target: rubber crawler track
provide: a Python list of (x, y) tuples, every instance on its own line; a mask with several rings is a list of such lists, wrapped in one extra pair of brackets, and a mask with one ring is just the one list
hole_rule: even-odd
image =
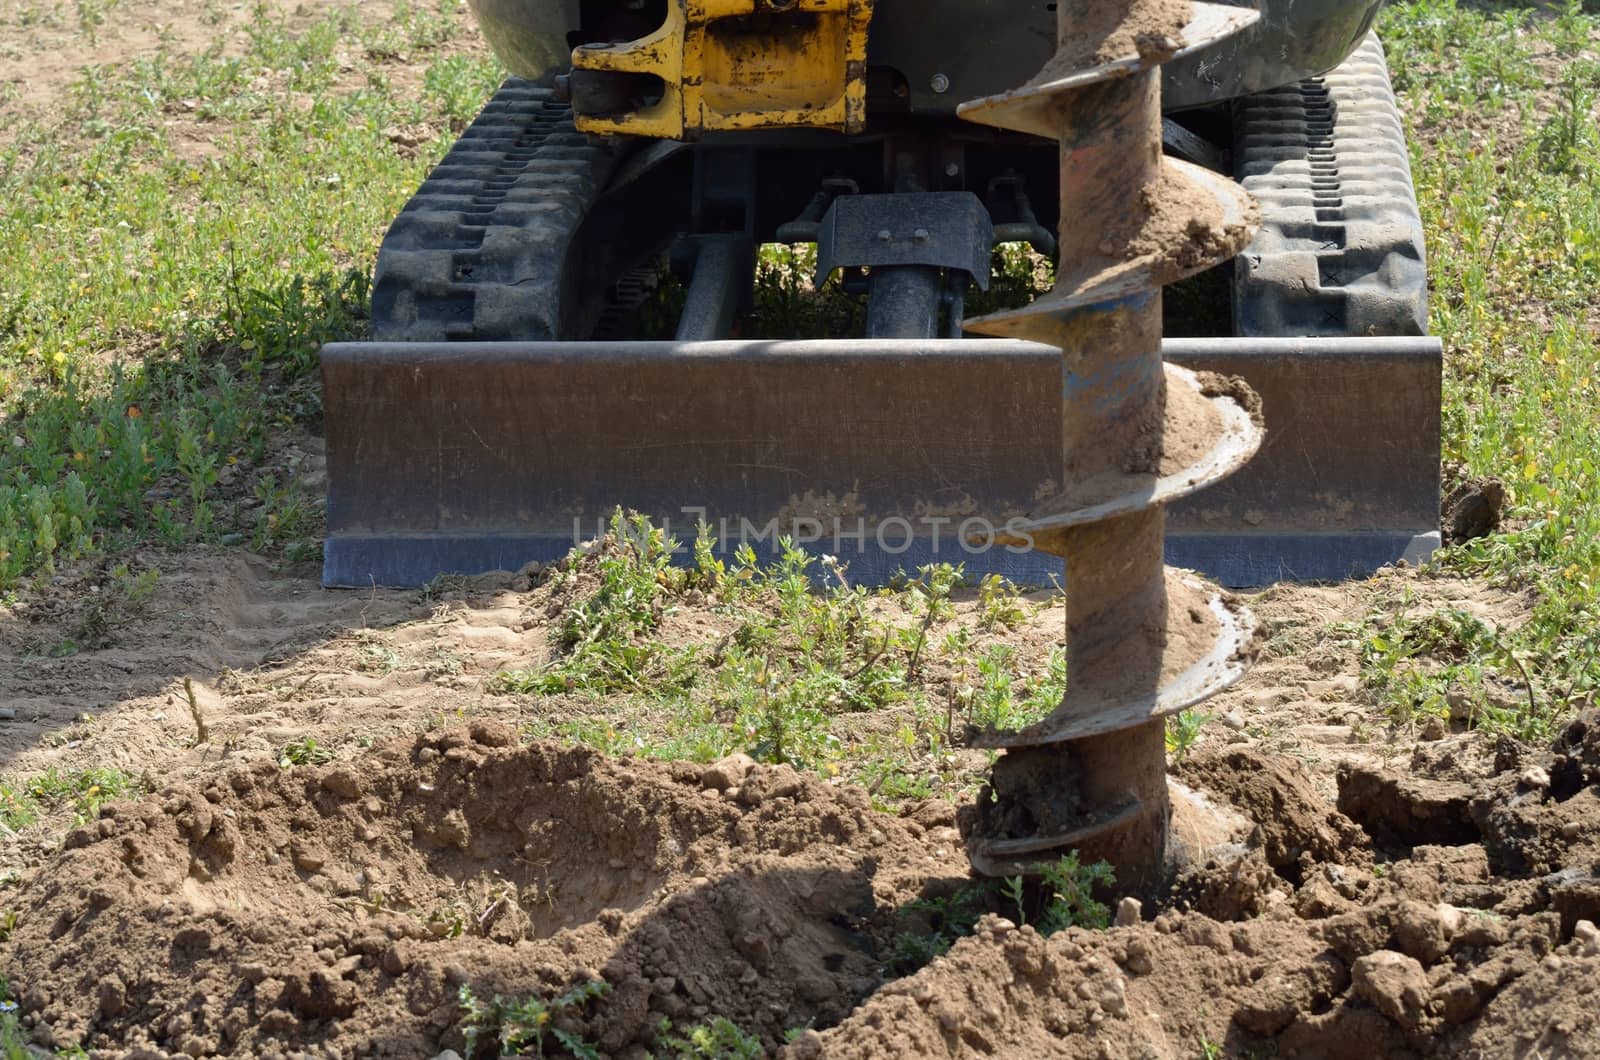
[(372, 336), (377, 341), (547, 340), (562, 337), (564, 303), (561, 279), (580, 224), (603, 191), (618, 159), (614, 148), (590, 141), (574, 127), (570, 108), (554, 100), (551, 91), (514, 78), (506, 82), (431, 173), (388, 230), (379, 251), (373, 289)]

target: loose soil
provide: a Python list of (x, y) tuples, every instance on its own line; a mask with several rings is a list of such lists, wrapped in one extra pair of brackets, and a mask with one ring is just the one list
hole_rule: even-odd
[[(612, 988), (570, 1025), (611, 1056), (640, 1056), (661, 1016), (681, 1027), (724, 1015), (778, 1049), (785, 1031), (815, 1021), (794, 1049), (833, 1055), (1200, 1055), (1199, 1041), (1317, 1056), (1317, 1042), (1370, 1040), (1392, 1053), (1511, 1055), (1534, 1046), (1581, 1049), (1583, 991), (1595, 971), (1579, 921), (1597, 916), (1594, 737), (1569, 734), (1561, 757), (1493, 743), (1470, 732), (1395, 730), (1359, 688), (1355, 644), (1336, 632), (1369, 609), (1457, 607), (1504, 628), (1520, 622), (1533, 601), (1474, 583), (1393, 571), (1363, 586), (1278, 588), (1249, 600), (1265, 632), (1259, 662), (1241, 685), (1206, 705), (1216, 715), (1179, 777), (1254, 822), (1248, 851), (1187, 876), (1144, 925), (1044, 939), (996, 920), (909, 980), (884, 975), (907, 903), (961, 886), (967, 872), (954, 812), (987, 773), (981, 752), (957, 749), (950, 798), (873, 813), (861, 789), (779, 770), (652, 764), (544, 744), (509, 747), (511, 728), (581, 718), (609, 724), (641, 706), (616, 700), (488, 695), (492, 674), (548, 660), (560, 614), (584, 584), (560, 588), (538, 570), (444, 583), (426, 592), (324, 592), (314, 568), (228, 550), (135, 554), (132, 569), (160, 569), (153, 598), (126, 616), (112, 608), (101, 640), (66, 658), (50, 650), (88, 623), (115, 582), (102, 568), (63, 573), (49, 590), (0, 615), (0, 697), (19, 710), (0, 730), (7, 775), (116, 763), (154, 791), (75, 831), (62, 850), (60, 815), (0, 840), (0, 858), (15, 877), (0, 905), (19, 914), (0, 961), (34, 1034), (118, 1057), (133, 1047), (208, 1055), (425, 1055), (464, 1043), (456, 992), (547, 997), (594, 976)], [(985, 635), (1017, 646), (1019, 667), (1041, 667), (1063, 638), (1060, 602), (1040, 593), (1021, 629)], [(1436, 955), (1389, 927), (1404, 900), (1466, 923)], [(673, 643), (714, 643), (729, 632), (725, 615), (685, 597), (662, 630)], [(279, 768), (283, 746), (311, 738), (341, 759), (325, 767)], [(929, 640), (978, 616), (970, 594)], [(187, 676), (208, 729), (201, 742), (184, 697)], [(860, 717), (864, 732), (907, 720), (890, 711)], [(320, 459), (306, 439), (303, 482), (315, 489)], [(950, 678), (930, 665), (931, 696)]]
[(1184, 873), (1151, 922), (1044, 937), (995, 914), (916, 975), (886, 982), (884, 968), (906, 902), (949, 890), (965, 872), (949, 804), (919, 803), (894, 816), (872, 810), (863, 791), (734, 758), (708, 767), (610, 759), (590, 750), (519, 744), (513, 727), (490, 721), (387, 745), (343, 764), (285, 771), (266, 761), (170, 786), (149, 800), (111, 805), (20, 891), (18, 924), (0, 959), (42, 1044), (87, 1046), (95, 1055), (237, 1055), (420, 1056), (464, 1044), (460, 986), (482, 996), (553, 995), (577, 983), (603, 979), (610, 992), (559, 1024), (615, 1056), (644, 1056), (662, 1021), (727, 1016), (776, 1050), (787, 1028), (810, 1025), (783, 1056), (1193, 1056), (1213, 1042), (1234, 1055), (1585, 1055), (1600, 1045), (1592, 1015), (1600, 990), (1600, 714), (1574, 721), (1548, 751), (1501, 745), (1492, 756), (1418, 752), (1404, 773), (1350, 767), (1341, 772), (1339, 810), (1325, 803), (1298, 763), (1254, 750), (1215, 749), (1191, 759), (1181, 776), (1254, 820), (1251, 839)]
[(482, 997), (556, 993), (575, 982), (603, 979), (611, 990), (573, 1029), (615, 1055), (651, 1043), (662, 1020), (724, 1015), (775, 1044), (788, 1026), (838, 1023), (880, 980), (878, 957), (897, 906), (964, 866), (948, 806), (897, 819), (872, 812), (865, 792), (734, 759), (709, 767), (610, 760), (589, 750), (519, 743), (513, 726), (481, 721), (468, 728), (391, 744), (337, 767), (283, 771), (267, 761), (164, 790), (152, 800), (122, 804), (67, 838), (66, 850), (24, 895), (22, 927), (10, 941), (6, 967), (47, 1044), (239, 1056), (316, 1048), (319, 1055), (425, 1056), (463, 1043), (457, 990), (466, 983)]
[[(1124, 466), (1073, 482), (1064, 493), (1041, 502), (1042, 512), (1064, 512), (1097, 505), (1131, 494), (1154, 490), (1158, 480), (1178, 476), (1196, 467), (1216, 449), (1229, 430), (1211, 397), (1227, 396), (1259, 422), (1261, 399), (1237, 376), (1227, 388), (1217, 383), (1222, 377), (1210, 372), (1200, 380), (1200, 389), (1169, 373), (1160, 417), (1152, 415), (1146, 423), (1119, 426), (1130, 439)], [(1190, 486), (1204, 473), (1196, 473), (1183, 482)]]

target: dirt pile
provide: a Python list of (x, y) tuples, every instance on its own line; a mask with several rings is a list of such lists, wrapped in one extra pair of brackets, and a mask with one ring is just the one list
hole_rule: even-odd
[[(1193, 755), (1181, 777), (1254, 821), (1251, 838), (1190, 869), (1148, 921), (1124, 915), (1106, 932), (1070, 929), (1048, 938), (993, 913), (918, 973), (885, 982), (913, 900), (951, 894), (965, 879), (952, 806), (925, 802), (897, 818), (870, 810), (865, 793), (736, 757), (710, 766), (649, 763), (542, 744), (519, 748), (512, 727), (492, 721), (385, 746), (348, 764), (284, 771), (266, 762), (112, 807), (22, 888), (17, 927), (0, 952), (28, 1028), (43, 1044), (80, 1044), (104, 1054), (423, 1056), (466, 1045), (461, 986), (480, 998), (551, 998), (579, 984), (604, 981), (604, 996), (555, 1015), (551, 1025), (619, 1058), (648, 1056), (664, 1019), (681, 1028), (723, 1016), (789, 1057), (980, 1056), (1188, 1057), (1201, 1054), (1427, 1056), (1591, 1055), (1600, 1052), (1600, 814), (1600, 715), (1577, 720), (1543, 753), (1504, 742), (1491, 757), (1424, 743), (1402, 778), (1347, 768), (1336, 810), (1296, 762), (1235, 745)], [(1418, 817), (1417, 807), (1437, 804), (1450, 816)], [(785, 1048), (785, 1031), (812, 1026)]]
[(722, 1015), (775, 1045), (790, 1026), (835, 1023), (881, 982), (875, 948), (897, 905), (915, 897), (927, 879), (965, 874), (949, 807), (930, 803), (916, 821), (874, 814), (861, 790), (831, 787), (782, 767), (657, 765), (542, 745), (519, 749), (509, 725), (483, 724), (385, 747), (350, 765), (282, 771), (268, 762), (221, 776), (204, 788), (172, 788), (147, 801), (109, 806), (101, 820), (70, 835), (65, 852), (27, 889), (18, 929), (4, 948), (4, 966), (34, 1034), (49, 1044), (188, 1053), (428, 1056), (445, 1046), (464, 1047), (458, 989), (466, 983), (479, 998), (553, 996), (578, 983), (603, 978), (610, 990), (567, 1028), (617, 1056), (650, 1044), (663, 1017), (683, 1025)]
[[(1073, 929), (1048, 938), (998, 917), (987, 918), (943, 959), (882, 989), (838, 1027), (802, 1037), (784, 1055), (792, 1059), (899, 1056), (1189, 1057), (1199, 1055), (1366, 1056), (1571, 1056), (1600, 1054), (1600, 929), (1600, 829), (1595, 812), (1600, 789), (1600, 716), (1571, 724), (1550, 754), (1501, 752), (1466, 802), (1480, 832), (1453, 845), (1432, 845), (1376, 846), (1348, 816), (1322, 803), (1301, 770), (1254, 751), (1202, 754), (1184, 770), (1185, 779), (1228, 800), (1257, 823), (1251, 846), (1196, 868), (1177, 884), (1175, 903), (1152, 921), (1097, 933)], [(1462, 765), (1447, 755), (1419, 751), (1416, 776), (1388, 779), (1387, 792), (1465, 784)], [(1360, 770), (1340, 777), (1365, 793), (1379, 786)], [(1340, 801), (1357, 810), (1373, 805), (1364, 796)], [(1250, 918), (1221, 922), (1207, 913)]]

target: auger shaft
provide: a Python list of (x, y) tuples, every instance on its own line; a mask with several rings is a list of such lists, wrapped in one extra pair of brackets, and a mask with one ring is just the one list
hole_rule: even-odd
[[(1068, 675), (1074, 690), (1156, 694), (1161, 678), (1161, 640), (1166, 624), (1167, 598), (1163, 552), (1166, 512), (1158, 505), (1123, 517), (1066, 530), (1050, 547), (1065, 558)], [(1063, 465), (1068, 487), (1135, 462), (1160, 458), (1165, 400), (1160, 289), (1112, 303), (1086, 307), (1058, 324), (1064, 361)], [(1103, 256), (1104, 226), (1089, 219), (1118, 218), (1137, 206), (1137, 191), (1156, 182), (1160, 176), (1159, 73), (1155, 69), (1081, 91), (1062, 109), (1061, 217), (1077, 221), (1061, 225), (1061, 260), (1089, 261)], [(1114, 864), (1124, 882), (1151, 879), (1165, 861), (1168, 808), (1163, 721), (1049, 747), (1011, 750), (997, 772), (1010, 768), (1044, 769), (1058, 778), (1075, 776), (1081, 805), (1089, 809), (1132, 802), (1138, 807), (1129, 820), (1082, 845)]]
[[(1164, 716), (1237, 676), (1231, 630), (1196, 613), (1191, 621), (1216, 636), (1213, 650), (1185, 655), (1184, 615), (1169, 614), (1169, 575), (1164, 563), (1164, 490), (1196, 488), (1232, 470), (1259, 443), (1259, 433), (1240, 442), (1241, 451), (1197, 469), (1182, 488), (1161, 477), (1167, 438), (1169, 372), (1161, 359), (1162, 285), (1232, 254), (1247, 236), (1248, 223), (1215, 226), (1211, 219), (1244, 214), (1239, 195), (1190, 176), (1173, 177), (1161, 153), (1160, 64), (1187, 44), (1176, 34), (1128, 38), (1129, 55), (1095, 58), (1121, 28), (1156, 18), (1136, 0), (1122, 12), (1100, 3), (1061, 3), (1057, 55), (1029, 86), (962, 108), (971, 119), (1060, 139), (1060, 266), (1056, 289), (1030, 307), (972, 322), (972, 328), (1057, 344), (1063, 353), (1063, 499), (1055, 513), (1030, 524), (1034, 546), (1064, 558), (1069, 689), (1062, 705), (1046, 722), (992, 740), (1006, 750), (966, 828), (975, 863), (984, 872), (1015, 872), (1075, 848), (1083, 858), (1110, 860), (1121, 884), (1136, 890), (1152, 887), (1165, 871), (1170, 804), (1165, 767)], [(1236, 30), (1239, 18), (1197, 3), (1191, 46)], [(1199, 382), (1186, 375), (1181, 383), (1198, 396)]]
[[(1157, 506), (1123, 517), (1073, 529), (1063, 534), (1069, 679), (1081, 688), (1157, 693), (1161, 676), (1161, 652), (1150, 633), (1165, 632), (1167, 600), (1164, 557), (1165, 509)], [(1166, 389), (1161, 353), (1162, 299), (1159, 288), (1117, 304), (1081, 310), (1062, 336), (1067, 397), (1063, 412), (1063, 464), (1068, 480), (1085, 480), (1134, 460), (1160, 458)], [(1161, 161), (1159, 71), (1154, 69), (1082, 91), (1064, 108), (1061, 153), (1061, 218), (1114, 218), (1133, 205), (1130, 194), (1159, 180)], [(1160, 721), (1073, 742), (1056, 753), (1077, 757), (1080, 794), (1086, 806), (1105, 806), (1131, 795), (1139, 807), (1133, 820), (1103, 837), (1098, 855), (1115, 865), (1125, 882), (1150, 880), (1165, 862), (1168, 814), (1164, 722)], [(1101, 224), (1062, 224), (1062, 260), (1090, 260), (1100, 253)], [(1067, 26), (1071, 4), (1062, 4), (1061, 23)]]

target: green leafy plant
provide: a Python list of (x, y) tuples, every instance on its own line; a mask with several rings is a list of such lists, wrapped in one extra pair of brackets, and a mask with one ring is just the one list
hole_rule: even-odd
[(598, 1060), (599, 1054), (595, 1047), (557, 1024), (564, 1014), (579, 1012), (591, 1001), (604, 995), (610, 986), (602, 981), (585, 981), (548, 1002), (536, 996), (508, 1001), (497, 996), (488, 1002), (478, 998), (467, 983), (460, 986), (458, 998), (462, 1014), (461, 1027), (466, 1042), (467, 1060), (477, 1057), (485, 1043), (492, 1043), (498, 1055), (530, 1055), (542, 1058), (553, 1043), (580, 1060)]
[(1094, 897), (1095, 889), (1113, 886), (1116, 875), (1107, 861), (1082, 864), (1076, 850), (1055, 861), (1033, 866), (1032, 879), (1019, 875), (968, 885), (947, 895), (910, 902), (901, 911), (902, 916), (920, 920), (919, 929), (899, 932), (884, 970), (892, 975), (907, 976), (948, 951), (956, 941), (972, 934), (979, 919), (986, 914), (1005, 912), (1022, 925), (1031, 924), (1042, 936), (1075, 926), (1098, 930), (1109, 926), (1109, 909)]
[(654, 1045), (656, 1060), (759, 1060), (767, 1055), (759, 1039), (745, 1032), (734, 1023), (723, 1017), (719, 1017), (676, 1034), (669, 1020), (664, 1018), (658, 1030)]
[(909, 975), (948, 951), (957, 940), (971, 935), (979, 918), (984, 914), (992, 911), (1003, 884), (995, 880), (963, 887), (948, 895), (916, 900), (902, 908), (901, 915), (923, 921), (926, 926), (918, 931), (903, 931), (896, 936), (891, 954), (885, 965), (887, 973), (898, 976)]
[(1027, 615), (1020, 602), (1020, 590), (1013, 584), (998, 574), (990, 573), (981, 579), (978, 588), (981, 615), (980, 624), (983, 629), (989, 630), (1018, 628), (1026, 619)]
[(1166, 751), (1174, 762), (1180, 762), (1186, 757), (1198, 740), (1204, 726), (1214, 718), (1213, 714), (1196, 709), (1190, 708), (1168, 718), (1165, 734)]
[[(1506, 492), (1500, 532), (1466, 541), (1439, 554), (1417, 589), (1439, 574), (1476, 577), (1526, 594), (1532, 605), (1517, 620), (1478, 630), (1449, 602), (1431, 608), (1389, 599), (1384, 606), (1405, 616), (1391, 626), (1369, 619), (1359, 649), (1364, 685), (1398, 722), (1448, 712), (1482, 729), (1540, 741), (1597, 693), (1594, 625), (1600, 606), (1600, 485), (1594, 453), (1600, 449), (1593, 329), (1584, 324), (1600, 274), (1600, 199), (1593, 193), (1600, 145), (1590, 114), (1598, 85), (1591, 44), (1600, 20), (1580, 3), (1566, 3), (1549, 13), (1463, 4), (1453, 0), (1409, 0), (1385, 7), (1379, 26), (1404, 106), (1423, 228), (1429, 234), (1430, 330), (1445, 343), (1442, 460), (1456, 480), (1497, 477)], [(1555, 76), (1543, 56), (1560, 55)]]
[[(833, 557), (816, 557), (784, 537), (764, 561), (746, 541), (727, 559), (702, 525), (693, 546), (692, 565), (678, 565), (678, 544), (637, 514), (615, 512), (602, 539), (573, 552), (545, 582), (557, 605), (556, 659), (540, 667), (507, 669), (492, 677), (488, 690), (498, 694), (545, 695), (577, 692), (599, 698), (622, 694), (656, 704), (655, 710), (607, 705), (602, 715), (526, 726), (530, 734), (577, 740), (608, 751), (708, 760), (741, 749), (766, 762), (786, 763), (836, 777), (852, 759), (855, 773), (882, 803), (927, 796), (958, 783), (953, 713), (929, 709), (925, 688), (931, 677), (911, 672), (938, 664), (970, 668), (970, 634), (982, 616), (968, 612), (967, 624), (933, 641), (933, 627), (961, 616), (953, 595), (964, 579), (960, 567), (933, 564), (883, 590), (851, 585), (846, 567)], [(1065, 685), (1065, 652), (1054, 651), (1042, 672), (1018, 671), (1015, 653), (993, 646), (979, 667), (993, 716), (1040, 717), (1058, 705)], [(705, 606), (730, 627), (717, 640), (695, 644), (663, 643), (663, 621), (684, 605)], [(891, 709), (902, 712), (892, 727), (874, 726), (848, 755), (840, 719)], [(1014, 586), (990, 580), (988, 591), (994, 608), (1018, 597)], [(962, 709), (970, 716), (977, 712), (969, 694)]]
[(79, 647), (98, 648), (109, 646), (113, 641), (115, 632), (141, 615), (154, 595), (159, 575), (158, 570), (150, 569), (133, 575), (126, 564), (117, 564), (101, 591), (90, 598), (78, 620), (74, 624), (70, 638), (74, 651)]
[(79, 770), (63, 770), (54, 767), (16, 784), (0, 784), (0, 822), (14, 830), (36, 822), (48, 814), (63, 810), (69, 813), (73, 826), (79, 826), (95, 818), (104, 802), (132, 793), (138, 786), (134, 779), (116, 767), (96, 767)]
[(671, 563), (679, 544), (642, 516), (617, 510), (611, 517), (609, 530), (595, 546), (592, 565), (581, 551), (568, 558), (566, 574), (593, 567), (599, 578), (599, 585), (564, 610), (556, 641), (564, 656), (535, 671), (514, 670), (501, 673), (491, 682), (490, 690), (497, 693), (544, 694), (579, 692), (598, 696), (621, 691), (662, 697), (682, 692), (695, 678), (695, 649), (670, 647), (653, 636), (688, 577)]
[(18, 1014), (19, 1006), (10, 996), (8, 989), (0, 989), (0, 1057), (4, 1060), (33, 1060), (37, 1055), (29, 1045), (29, 1036), (22, 1028)]
[(318, 743), (315, 738), (308, 736), (285, 745), (278, 757), (279, 767), (286, 768), (297, 766), (324, 764), (333, 761), (337, 756), (333, 750)]
[[(476, 109), (500, 77), (488, 57), (442, 57), (424, 70), (425, 91), (416, 96), (337, 88), (351, 43), (390, 37), (397, 53), (435, 47), (469, 28), (459, 5), (400, 4), (393, 19), (358, 19), (342, 8), (289, 19), (262, 8), (241, 13), (242, 47), (183, 54), (169, 32), (150, 53), (83, 69), (47, 119), (18, 121), (0, 150), (0, 270), (7, 276), (0, 302), (0, 591), (85, 557), (152, 540), (175, 544), (273, 530), (238, 525), (229, 468), (261, 460), (275, 431), (318, 417), (317, 350), (326, 341), (359, 337), (365, 328), (375, 232), (392, 217), (445, 146), (429, 136), (420, 151), (397, 153), (384, 130), (442, 125)], [(209, 126), (207, 157), (195, 157), (172, 121), (178, 110)], [(96, 33), (116, 0), (80, 0), (80, 28)], [(357, 52), (355, 75), (382, 75), (371, 52)], [(228, 12), (207, 8), (221, 38)], [(303, 538), (283, 546), (308, 554)]]
[(1072, 926), (1101, 930), (1109, 926), (1110, 914), (1108, 907), (1094, 898), (1095, 889), (1108, 887), (1115, 883), (1115, 875), (1111, 865), (1103, 860), (1090, 864), (1080, 863), (1078, 852), (1074, 850), (1053, 863), (1037, 865), (1044, 906), (1035, 920), (1035, 929), (1046, 936)]

